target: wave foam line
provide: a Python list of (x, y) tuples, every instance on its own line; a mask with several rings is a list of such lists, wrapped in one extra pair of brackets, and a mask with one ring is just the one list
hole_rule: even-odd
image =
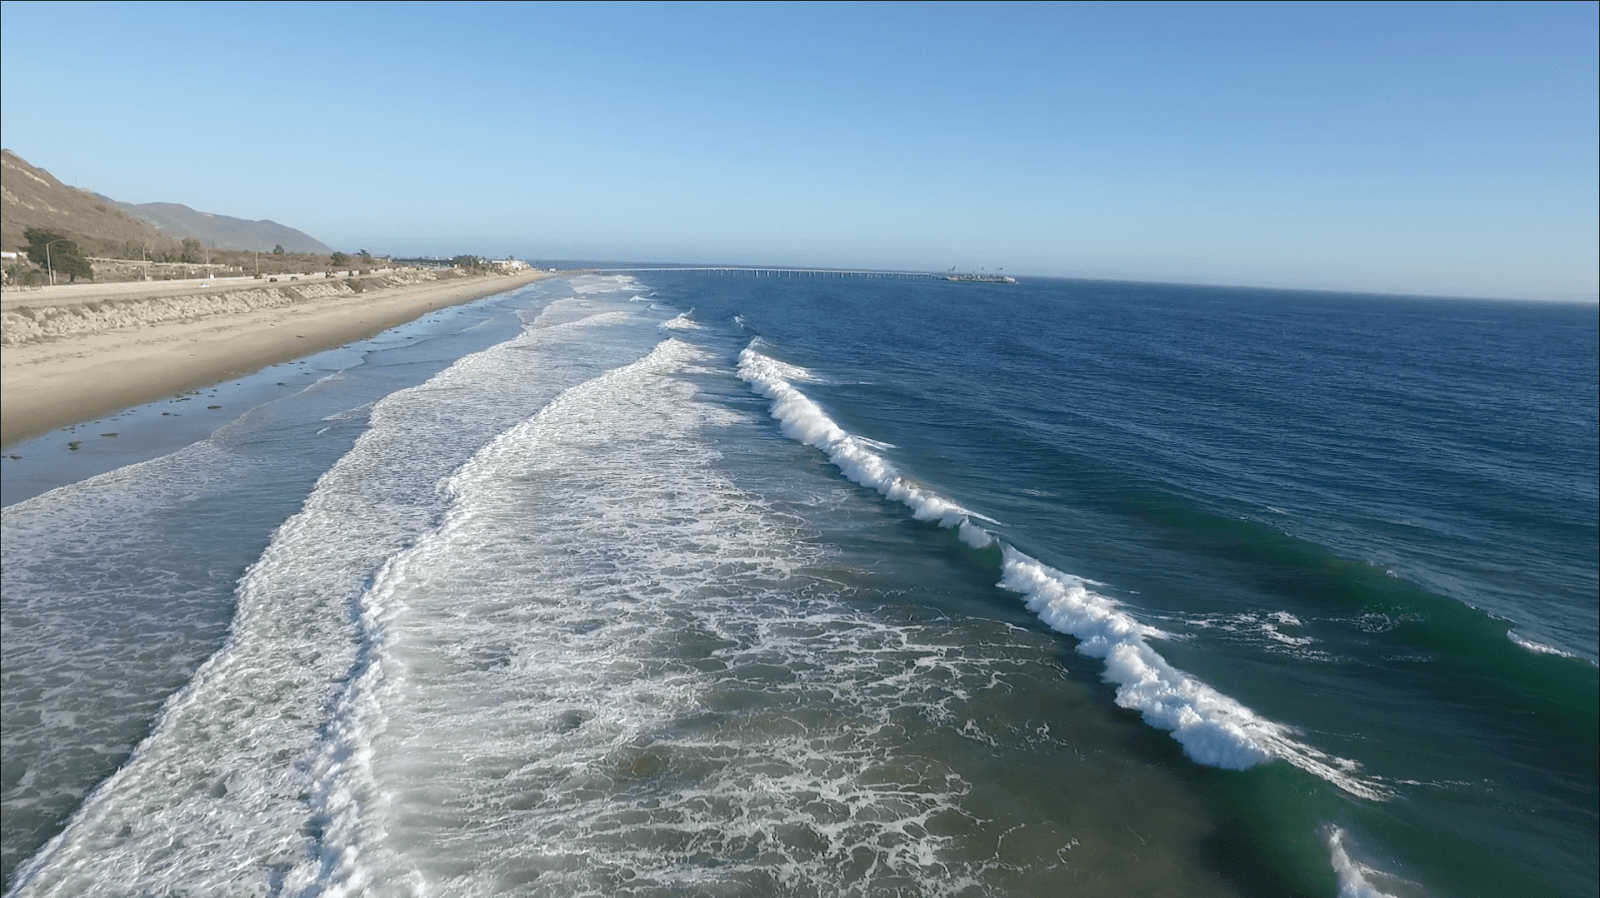
[(1353, 860), (1343, 846), (1343, 830), (1332, 826), (1327, 839), (1331, 858), (1331, 863), (1338, 879), (1339, 887), (1338, 898), (1395, 898), (1388, 893), (1381, 891), (1369, 881), (1368, 875), (1379, 875), (1377, 870)]
[(1514, 630), (1508, 630), (1506, 635), (1509, 640), (1524, 650), (1537, 654), (1544, 654), (1573, 659), (1578, 659), (1579, 656), (1557, 647), (1530, 639), (1521, 635)]
[(980, 516), (913, 483), (900, 475), (890, 463), (871, 450), (877, 444), (852, 435), (832, 421), (818, 406), (792, 386), (790, 379), (811, 379), (811, 375), (802, 368), (773, 360), (747, 347), (740, 355), (738, 374), (760, 394), (772, 400), (771, 413), (777, 419), (786, 436), (822, 450), (848, 479), (912, 508), (915, 520), (936, 521), (943, 528), (956, 528), (962, 541), (975, 548), (986, 548), (994, 543), (994, 535), (970, 522)]
[(1259, 716), (1244, 705), (1169, 664), (1146, 640), (1165, 636), (1165, 632), (1137, 621), (1114, 600), (1087, 589), (1088, 581), (1053, 569), (1004, 543), (972, 519), (988, 520), (905, 479), (864, 440), (847, 432), (790, 382), (812, 377), (802, 368), (776, 361), (755, 350), (757, 340), (740, 353), (737, 373), (759, 394), (771, 400), (771, 413), (787, 436), (823, 451), (847, 478), (911, 509), (914, 518), (957, 529), (963, 543), (978, 549), (999, 543), (1002, 553), (1001, 587), (1024, 595), (1025, 602), (1049, 627), (1078, 639), (1077, 652), (1105, 660), (1105, 680), (1117, 685), (1117, 705), (1138, 711), (1149, 725), (1170, 731), (1192, 761), (1225, 769), (1245, 769), (1275, 758), (1283, 760), (1354, 795), (1371, 800), (1387, 800), (1389, 791), (1358, 776), (1357, 762), (1331, 756), (1292, 738), (1293, 730)]
[(675, 317), (661, 323), (658, 327), (663, 330), (702, 330), (701, 326), (692, 319), (692, 311), (681, 313)]
[(455, 551), (451, 542), (475, 523), (481, 509), (470, 499), (489, 490), (516, 465), (511, 461), (527, 451), (530, 434), (537, 434), (549, 419), (572, 415), (574, 410), (609, 392), (636, 392), (639, 380), (689, 365), (698, 355), (689, 344), (668, 337), (640, 359), (566, 389), (534, 415), (496, 436), (445, 480), (439, 494), (451, 504), (439, 523), (406, 549), (388, 559), (358, 601), (362, 634), (359, 673), (348, 681), (328, 726), (329, 738), (316, 763), (311, 802), (324, 834), (313, 861), (298, 866), (286, 880), (282, 894), (306, 898), (350, 898), (384, 890), (386, 881), (414, 894), (428, 894), (428, 884), (422, 872), (397, 849), (389, 845), (386, 818), (392, 815), (397, 796), (380, 781), (377, 742), (389, 734), (389, 710), (403, 700), (408, 665), (393, 650), (407, 637), (398, 623), (409, 610), (405, 598), (408, 584), (422, 580), (426, 571), (439, 565), (438, 557)]

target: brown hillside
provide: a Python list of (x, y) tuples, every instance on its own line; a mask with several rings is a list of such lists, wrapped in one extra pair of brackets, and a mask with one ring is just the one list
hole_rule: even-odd
[(106, 203), (89, 193), (63, 184), (48, 172), (30, 165), (10, 150), (0, 150), (0, 243), (5, 250), (20, 250), (25, 244), (23, 233), (29, 227), (46, 227), (76, 240), (85, 254), (139, 259), (143, 250), (166, 253), (174, 251), (178, 244), (152, 225)]

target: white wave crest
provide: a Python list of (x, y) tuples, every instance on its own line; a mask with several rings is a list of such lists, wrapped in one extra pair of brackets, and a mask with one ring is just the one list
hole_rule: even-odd
[[(1105, 660), (1105, 680), (1117, 685), (1117, 704), (1140, 712), (1147, 724), (1170, 731), (1189, 757), (1199, 763), (1227, 769), (1244, 769), (1274, 758), (1284, 760), (1355, 795), (1372, 800), (1388, 799), (1387, 789), (1358, 777), (1358, 763), (1328, 755), (1291, 737), (1293, 730), (1259, 716), (1246, 706), (1171, 665), (1145, 641), (1149, 638), (1166, 638), (1166, 632), (1137, 621), (1114, 600), (1089, 590), (1087, 581), (1049, 567), (1002, 542), (1002, 587), (1022, 594), (1028, 607), (1053, 629), (1077, 637), (1079, 653)], [(980, 549), (998, 543), (995, 534), (973, 522), (986, 519), (902, 477), (888, 461), (871, 450), (872, 444), (847, 432), (790, 382), (792, 373), (810, 376), (803, 368), (780, 363), (753, 349), (754, 343), (741, 353), (737, 372), (755, 391), (771, 400), (771, 413), (787, 436), (820, 449), (846, 477), (912, 509), (914, 519), (937, 521), (941, 527), (956, 528), (964, 543)]]
[(581, 275), (570, 279), (569, 283), (574, 292), (582, 294), (609, 292), (634, 291), (641, 289), (641, 285), (632, 277), (624, 274), (610, 275)]
[(698, 330), (702, 329), (700, 325), (695, 322), (690, 318), (688, 313), (681, 313), (675, 317), (661, 323), (659, 327), (664, 330)]
[(916, 520), (935, 521), (943, 528), (956, 528), (962, 541), (975, 548), (984, 548), (994, 543), (993, 534), (970, 522), (976, 515), (955, 503), (926, 490), (901, 476), (889, 462), (871, 450), (874, 445), (844, 431), (814, 403), (789, 382), (813, 378), (804, 368), (782, 363), (747, 348), (740, 354), (739, 375), (762, 395), (772, 400), (771, 412), (779, 421), (785, 435), (823, 451), (848, 479), (910, 507)]
[(1378, 874), (1375, 870), (1352, 859), (1344, 848), (1342, 830), (1333, 826), (1329, 831), (1328, 842), (1332, 864), (1338, 879), (1339, 887), (1338, 898), (1395, 898), (1388, 893), (1381, 891), (1370, 882), (1367, 877)]
[(1136, 621), (1113, 600), (1089, 590), (1083, 580), (1047, 566), (1004, 544), (1001, 587), (1023, 594), (1028, 608), (1054, 629), (1076, 637), (1080, 654), (1105, 659), (1105, 680), (1117, 685), (1117, 705), (1138, 711), (1149, 725), (1170, 731), (1193, 761), (1225, 769), (1245, 769), (1273, 758), (1285, 761), (1358, 796), (1375, 801), (1389, 798), (1387, 789), (1358, 777), (1358, 763), (1328, 755), (1291, 737), (1294, 730), (1259, 716), (1243, 704), (1170, 664), (1144, 640), (1167, 637), (1164, 632)]
[(1506, 634), (1508, 639), (1525, 650), (1539, 654), (1547, 654), (1570, 658), (1577, 658), (1578, 656), (1557, 647), (1529, 639), (1519, 634), (1514, 630), (1508, 630)]

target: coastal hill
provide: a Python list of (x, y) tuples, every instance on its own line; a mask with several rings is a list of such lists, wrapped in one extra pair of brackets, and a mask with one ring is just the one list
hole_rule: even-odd
[(185, 205), (172, 203), (127, 204), (95, 194), (101, 199), (116, 208), (150, 223), (176, 239), (192, 237), (219, 249), (251, 251), (269, 251), (280, 245), (289, 253), (331, 254), (332, 249), (304, 232), (269, 220), (252, 221), (195, 210)]
[(47, 171), (34, 167), (9, 150), (0, 150), (0, 220), (0, 249), (19, 252), (25, 245), (24, 233), (27, 228), (40, 227), (56, 231), (74, 239), (86, 253), (93, 255), (125, 255), (130, 248), (135, 259), (146, 245), (153, 251), (175, 250), (178, 239), (165, 234), (149, 222), (116, 208), (88, 193), (64, 185)]
[(301, 231), (268, 220), (252, 221), (198, 211), (183, 205), (168, 203), (130, 204), (65, 185), (44, 169), (33, 166), (10, 150), (0, 150), (0, 247), (11, 252), (25, 246), (24, 231), (32, 227), (46, 227), (73, 238), (88, 255), (139, 259), (146, 251), (157, 254), (173, 252), (181, 239), (192, 238), (217, 249), (268, 252), (281, 245), (286, 252), (328, 254), (331, 249)]

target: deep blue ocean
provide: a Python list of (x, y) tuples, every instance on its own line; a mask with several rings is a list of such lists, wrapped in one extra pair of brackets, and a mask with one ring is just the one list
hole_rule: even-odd
[(7, 896), (1593, 896), (1600, 886), (1600, 623), (1596, 307), (1040, 279), (1016, 283), (640, 271), (554, 280), (433, 314), (372, 339), (5, 449), (0, 811)]

